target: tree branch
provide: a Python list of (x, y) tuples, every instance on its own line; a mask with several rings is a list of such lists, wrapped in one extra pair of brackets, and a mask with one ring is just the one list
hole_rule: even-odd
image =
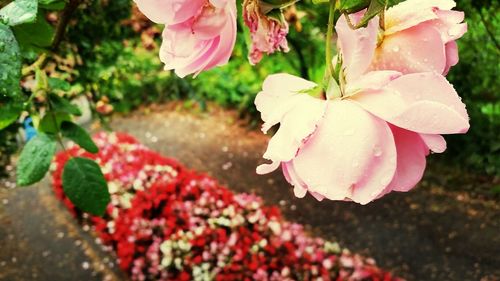
[(68, 24), (74, 11), (76, 10), (81, 2), (81, 0), (70, 0), (63, 10), (60, 14), (58, 23), (56, 27), (55, 35), (51, 46), (51, 51), (54, 52), (58, 49), (59, 46), (62, 41), (64, 35)]
[(61, 43), (65, 33), (68, 24), (74, 12), (78, 7), (82, 0), (70, 0), (63, 10), (59, 13), (59, 20), (56, 27), (55, 33), (50, 49), (49, 53), (42, 53), (36, 61), (32, 64), (28, 66), (23, 68), (22, 73), (22, 77), (29, 75), (37, 68), (43, 69), (47, 64), (49, 60), (51, 53), (55, 53), (58, 49)]

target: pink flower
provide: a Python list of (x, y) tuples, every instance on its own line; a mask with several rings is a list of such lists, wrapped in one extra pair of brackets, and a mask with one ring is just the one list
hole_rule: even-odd
[(455, 40), (459, 39), (467, 30), (467, 23), (462, 23), (465, 17), (463, 12), (450, 10), (456, 5), (454, 0), (408, 0), (390, 8), (385, 13), (385, 31), (381, 32), (372, 68), (374, 70), (395, 70), (405, 73), (412, 73), (434, 71), (446, 75), (451, 67), (458, 63), (458, 49)]
[[(260, 0), (245, 0), (243, 6), (243, 16), (245, 23), (250, 29), (252, 43), (249, 55), (249, 60), (251, 64), (256, 64), (260, 62), (264, 54), (271, 54), (277, 51), (289, 52), (288, 44), (286, 39), (289, 29), (288, 24), (281, 13), (279, 12), (279, 18), (267, 15), (273, 8), (272, 6)], [(295, 1), (289, 1), (292, 3)]]
[(257, 95), (255, 102), (264, 122), (263, 129), (264, 133), (274, 125), (280, 123), (280, 128), (270, 141), (264, 157), (273, 163), (258, 166), (257, 173), (262, 174), (268, 173), (281, 166), (286, 179), (294, 186), (294, 192), (297, 197), (304, 197), (308, 191), (319, 200), (326, 198), (332, 200), (351, 200), (364, 205), (391, 191), (408, 191), (416, 185), (423, 175), (429, 150), (442, 153), (447, 146), (440, 134), (465, 133), (469, 127), (468, 116), (464, 105), (451, 85), (439, 73), (431, 72), (404, 75), (395, 71), (369, 71), (377, 40), (378, 18), (371, 21), (368, 27), (354, 31), (348, 27), (345, 19), (341, 19), (337, 25), (344, 74), (341, 79), (345, 80), (336, 97), (326, 101), (311, 97), (303, 92), (317, 86), (313, 83), (287, 74), (270, 75), (264, 83), (262, 92)]
[(163, 34), (163, 41), (160, 51), (160, 59), (165, 65), (165, 70), (174, 70), (178, 76), (183, 77), (193, 73), (195, 77), (203, 71), (226, 64), (230, 57), (235, 44), (237, 31), (236, 19), (237, 13), (235, 0), (136, 0), (141, 11), (152, 20), (166, 25)]
[(151, 20), (157, 23), (168, 25), (180, 23), (188, 20), (198, 15), (203, 6), (207, 4), (207, 0), (135, 0), (135, 1), (142, 13), (148, 17)]

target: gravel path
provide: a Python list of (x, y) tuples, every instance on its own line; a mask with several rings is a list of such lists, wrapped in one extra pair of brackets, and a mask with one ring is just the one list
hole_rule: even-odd
[(0, 280), (5, 281), (94, 281), (103, 280), (110, 281), (125, 280), (124, 276), (117, 268), (114, 257), (103, 251), (97, 240), (89, 233), (89, 229), (83, 229), (56, 199), (47, 180), (37, 185), (26, 188), (6, 189), (0, 188)]

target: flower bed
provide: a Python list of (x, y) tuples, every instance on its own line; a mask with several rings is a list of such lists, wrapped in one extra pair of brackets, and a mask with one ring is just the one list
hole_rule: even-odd
[[(390, 274), (376, 267), (374, 261), (341, 249), (337, 244), (308, 236), (301, 225), (285, 221), (277, 207), (264, 205), (260, 197), (247, 194), (235, 194), (208, 176), (186, 169), (175, 161), (164, 157), (148, 149), (126, 134), (116, 133), (99, 133), (94, 138), (101, 151), (94, 156), (72, 145), (67, 153), (60, 153), (56, 157), (53, 169), (53, 181), (55, 193), (75, 216), (85, 224), (90, 224), (105, 244), (118, 253), (120, 267), (130, 275), (132, 280), (332, 280), (399, 280)], [(90, 217), (77, 210), (65, 196), (61, 184), (62, 168), (70, 155), (87, 157), (97, 160), (108, 182), (112, 200), (104, 217)]]

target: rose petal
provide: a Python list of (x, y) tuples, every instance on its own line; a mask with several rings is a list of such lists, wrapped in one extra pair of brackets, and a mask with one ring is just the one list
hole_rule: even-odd
[(396, 71), (373, 71), (365, 74), (361, 76), (357, 79), (348, 84), (347, 84), (346, 88), (347, 96), (352, 95), (360, 91), (373, 90), (377, 90), (382, 88), (386, 85), (391, 81), (401, 76), (402, 74)]
[(343, 65), (346, 70), (346, 75), (347, 81), (353, 81), (366, 71), (373, 57), (375, 47), (377, 43), (378, 25), (378, 17), (376, 17), (369, 22), (367, 28), (360, 28), (356, 30), (351, 29), (348, 24), (345, 16), (341, 16), (337, 22), (336, 29), (338, 36), (338, 44), (342, 53)]
[(326, 105), (326, 102), (322, 100), (316, 99), (305, 94), (297, 94), (290, 97), (292, 106), (290, 108), (282, 117), (280, 123), (280, 127), (276, 133), (269, 142), (268, 147), (263, 157), (270, 160), (278, 162), (285, 162), (291, 160), (296, 154), (305, 139), (309, 137), (316, 129), (317, 125), (323, 117)]
[(349, 101), (342, 101), (336, 100), (328, 103), (328, 108), (324, 118), (315, 132), (302, 147), (296, 158), (292, 160), (297, 176), (306, 183), (309, 191), (317, 193), (331, 200), (342, 200), (349, 198), (358, 203), (365, 204), (373, 200), (391, 181), (396, 168), (396, 151), (391, 131), (385, 122), (371, 115), (355, 104)]
[(445, 45), (446, 53), (446, 57), (447, 57), (445, 69), (443, 75), (447, 75), (452, 66), (455, 66), (459, 61), (458, 47), (456, 42), (455, 41), (451, 41)]
[(296, 100), (289, 97), (296, 95), (301, 91), (313, 88), (317, 85), (316, 84), (301, 78), (291, 75), (282, 73), (280, 74), (274, 74), (267, 77), (263, 85), (263, 90), (256, 96), (255, 103), (257, 109), (261, 114), (261, 118), (265, 123), (263, 129), (264, 133), (271, 127), (280, 122), (283, 116), (296, 104)]
[(256, 169), (256, 173), (260, 175), (262, 175), (270, 173), (274, 171), (280, 166), (280, 162), (273, 162), (270, 164), (265, 164), (259, 165)]
[(397, 155), (397, 167), (396, 172), (392, 181), (389, 185), (386, 190), (392, 190), (402, 192), (406, 192), (410, 190), (422, 179), (426, 165), (426, 157), (428, 154), (429, 150), (426, 145), (422, 140), (419, 134), (393, 126), (391, 127), (396, 145)]
[(374, 70), (394, 70), (405, 74), (409, 73), (428, 72), (435, 71), (442, 74), (446, 65), (446, 57), (444, 45), (440, 35), (439, 31), (430, 25), (422, 24), (391, 35), (385, 36), (381, 45), (377, 48), (372, 66), (370, 67)]
[(434, 134), (420, 134), (420, 136), (428, 148), (432, 151), (436, 153), (442, 153), (446, 150), (447, 146), (446, 140), (440, 135)]
[(134, 0), (143, 14), (151, 20), (157, 23), (171, 25), (183, 22), (197, 15), (197, 14), (206, 2), (202, 0), (192, 0), (188, 1), (184, 0)]
[(423, 22), (438, 18), (438, 16), (435, 12), (435, 9), (446, 10), (450, 10), (457, 4), (452, 0), (406, 0), (388, 9), (385, 14), (385, 34), (388, 35), (413, 27)]
[(456, 40), (462, 37), (467, 31), (467, 23), (462, 23), (464, 20), (464, 12), (458, 11), (443, 10), (439, 10), (435, 12), (438, 17), (438, 19), (430, 21), (429, 23), (439, 30), (442, 38), (443, 42), (446, 43)]
[(364, 108), (373, 114), (399, 127), (416, 132), (427, 134), (446, 134), (463, 133), (467, 131), (469, 127), (468, 115), (465, 106), (451, 84), (442, 76), (436, 73), (419, 73), (401, 76), (401, 77), (390, 82), (383, 91), (378, 91), (366, 92), (353, 96), (351, 99), (357, 102)]

